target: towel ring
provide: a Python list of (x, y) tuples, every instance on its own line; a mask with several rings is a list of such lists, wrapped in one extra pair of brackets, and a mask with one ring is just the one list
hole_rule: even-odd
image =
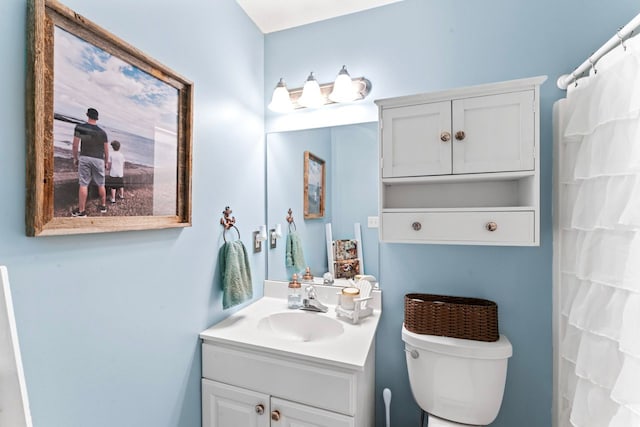
[(292, 229), (291, 228), (293, 224), (293, 231), (297, 231), (297, 227), (294, 220), (292, 213), (292, 209), (290, 207), (288, 210), (288, 215), (286, 218), (287, 223), (288, 221), (289, 226), (289, 230), (291, 233)]
[(240, 240), (241, 239), (239, 230), (238, 229), (235, 225), (232, 225), (229, 229), (225, 228), (225, 229), (223, 232), (223, 238), (226, 244), (227, 240), (226, 239), (226, 232), (231, 228), (235, 229), (238, 235), (238, 240)]

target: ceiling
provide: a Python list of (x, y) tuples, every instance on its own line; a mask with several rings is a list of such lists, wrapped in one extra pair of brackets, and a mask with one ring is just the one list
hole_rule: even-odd
[(381, 6), (402, 0), (236, 0), (263, 33), (269, 33), (327, 19)]

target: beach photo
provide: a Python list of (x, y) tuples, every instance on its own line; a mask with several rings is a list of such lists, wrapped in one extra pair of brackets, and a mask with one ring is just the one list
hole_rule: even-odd
[(325, 162), (320, 158), (305, 150), (304, 157), (304, 219), (320, 218), (324, 217), (325, 205)]
[(32, 236), (58, 234), (92, 233), (191, 226), (191, 154), (193, 83), (60, 3), (45, 0), (34, 2), (30, 20), (27, 91), (27, 139), (29, 144), (27, 162), (27, 234)]
[[(140, 216), (176, 214), (177, 177), (175, 173), (177, 166), (177, 123), (178, 91), (154, 77), (59, 27), (55, 27), (54, 32), (54, 216)], [(83, 169), (92, 169), (84, 175)], [(87, 187), (85, 195), (82, 187)]]

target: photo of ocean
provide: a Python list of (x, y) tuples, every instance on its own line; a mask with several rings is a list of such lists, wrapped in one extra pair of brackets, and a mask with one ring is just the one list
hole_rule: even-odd
[[(121, 149), (120, 149), (129, 163), (152, 167), (154, 166), (154, 141), (151, 139), (107, 126), (100, 126), (107, 133), (108, 141), (118, 140), (121, 144)], [(85, 120), (56, 113), (54, 113), (54, 156), (68, 159), (72, 159), (72, 146), (75, 126), (80, 123), (84, 123)]]

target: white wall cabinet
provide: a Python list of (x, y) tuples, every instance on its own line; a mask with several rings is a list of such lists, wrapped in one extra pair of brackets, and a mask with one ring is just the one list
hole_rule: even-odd
[(381, 158), (380, 237), (383, 242), (506, 245), (539, 245), (539, 86), (546, 80), (546, 76), (537, 77), (426, 94), (378, 100), (380, 115)]
[(205, 342), (203, 344), (202, 413), (203, 427), (372, 427), (374, 423), (374, 348), (370, 350), (364, 369), (349, 369), (313, 361), (286, 357), (218, 343)]

